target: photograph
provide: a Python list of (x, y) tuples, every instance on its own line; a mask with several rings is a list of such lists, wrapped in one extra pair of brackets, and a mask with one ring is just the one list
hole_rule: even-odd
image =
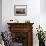
[(14, 5), (14, 16), (26, 16), (27, 14), (27, 5)]
[(25, 9), (24, 8), (22, 9), (16, 9), (16, 14), (25, 14)]

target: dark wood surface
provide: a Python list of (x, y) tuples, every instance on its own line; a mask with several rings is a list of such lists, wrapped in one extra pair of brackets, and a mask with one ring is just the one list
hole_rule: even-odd
[[(14, 33), (19, 32), (28, 32), (28, 38), (27, 36), (28, 40), (27, 38), (28, 43), (29, 44), (25, 46), (33, 46), (33, 30), (31, 29), (33, 29), (32, 25), (34, 24), (32, 23), (6, 23), (9, 25), (8, 29), (9, 27), (9, 32), (10, 30), (13, 34), (14, 31)], [(15, 39), (15, 36), (14, 37)]]

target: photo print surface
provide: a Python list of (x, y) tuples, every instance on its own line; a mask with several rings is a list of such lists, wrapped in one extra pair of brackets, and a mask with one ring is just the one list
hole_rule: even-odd
[(27, 5), (14, 5), (14, 15), (17, 16), (26, 16), (27, 14)]

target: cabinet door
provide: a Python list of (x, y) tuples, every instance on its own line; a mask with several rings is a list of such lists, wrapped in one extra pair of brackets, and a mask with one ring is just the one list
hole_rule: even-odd
[(14, 33), (13, 31), (12, 36), (13, 41), (19, 44), (20, 43), (22, 43), (23, 46), (28, 46), (28, 32), (16, 32)]

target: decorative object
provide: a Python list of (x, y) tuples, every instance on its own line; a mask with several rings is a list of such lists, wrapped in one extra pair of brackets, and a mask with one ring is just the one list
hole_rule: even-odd
[(27, 5), (14, 5), (14, 16), (26, 16), (27, 14)]
[(39, 24), (39, 28), (35, 28), (37, 29), (37, 34), (35, 35), (38, 35), (39, 45), (40, 46), (45, 46), (45, 37), (42, 27), (41, 28)]
[(16, 19), (11, 19), (11, 20), (7, 22), (11, 23), (18, 23), (20, 22)]
[(25, 20), (25, 23), (30, 23), (30, 20)]

